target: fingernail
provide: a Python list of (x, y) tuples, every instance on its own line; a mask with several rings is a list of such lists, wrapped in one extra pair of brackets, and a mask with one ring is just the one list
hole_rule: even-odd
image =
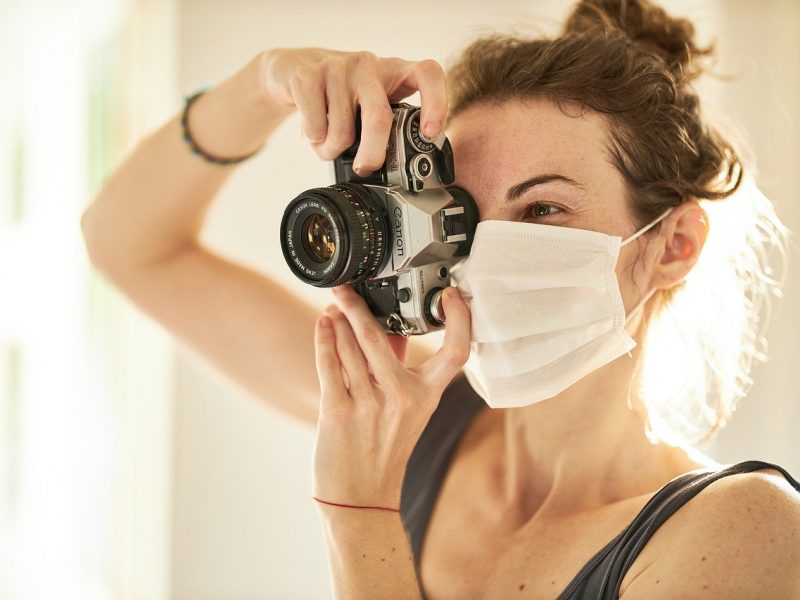
[(441, 125), (439, 121), (427, 121), (423, 126), (423, 131), (426, 136), (430, 138), (435, 137), (439, 132)]
[(329, 328), (331, 325), (331, 321), (329, 317), (325, 316), (323, 316), (320, 320), (320, 326), (324, 328)]
[(367, 176), (372, 172), (363, 165), (364, 164), (359, 163), (358, 165), (353, 164), (353, 169), (356, 174), (360, 177), (365, 177)]

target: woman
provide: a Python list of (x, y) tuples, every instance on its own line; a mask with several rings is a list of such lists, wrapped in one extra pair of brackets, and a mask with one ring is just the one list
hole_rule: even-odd
[[(290, 415), (317, 427), (313, 491), (322, 515), (336, 597), (429, 598), (800, 598), (800, 485), (782, 467), (755, 460), (725, 467), (674, 441), (680, 437), (699, 439), (685, 415), (712, 412), (706, 438), (726, 421), (748, 369), (720, 370), (665, 408), (653, 400), (685, 371), (668, 368), (670, 382), (649, 391), (642, 384), (662, 339), (645, 337), (661, 312), (679, 304), (709, 235), (709, 218), (699, 200), (732, 201), (742, 184), (740, 162), (732, 146), (702, 122), (691, 80), (700, 73), (692, 26), (643, 1), (588, 0), (578, 4), (556, 40), (488, 38), (469, 46), (446, 78), (438, 64), (311, 48), (266, 51), (194, 102), (186, 124), (196, 157), (184, 143), (179, 115), (146, 139), (108, 180), (81, 223), (93, 263), (141, 307), (237, 381)], [(362, 106), (362, 138), (355, 164), (363, 175), (382, 166), (391, 120), (390, 102), (420, 90), (424, 134), (435, 137), (446, 125), (455, 153), (457, 184), (472, 194), (482, 214), (474, 248), (444, 305), (447, 321), (443, 345), (436, 353), (384, 334), (358, 295), (342, 285), (323, 315), (262, 275), (213, 255), (198, 242), (204, 213), (233, 167), (208, 163), (215, 156), (236, 159), (253, 154), (292, 111), (299, 110), (303, 133), (320, 158), (331, 161), (354, 141), (354, 107)], [(552, 260), (586, 256), (588, 239), (607, 241), (610, 293), (616, 347), (577, 323), (576, 297), (562, 282), (567, 267), (541, 260), (555, 244), (524, 245), (516, 238), (534, 230), (569, 245)], [(502, 249), (506, 235), (515, 270), (507, 277), (527, 295), (546, 272), (553, 292), (550, 302), (518, 303), (509, 289), (506, 313), (489, 311), (479, 283), (491, 278), (492, 253)], [(731, 344), (712, 347), (711, 366), (735, 350), (737, 364), (756, 355), (745, 326)], [(548, 371), (540, 332), (557, 330), (573, 341)], [(502, 320), (526, 328), (523, 340), (483, 337)], [(597, 344), (589, 361), (574, 340), (576, 332)], [(691, 341), (668, 359), (677, 365), (684, 354), (699, 369)], [(725, 306), (753, 308), (753, 298), (728, 296)], [(768, 206), (760, 216), (780, 229)]]

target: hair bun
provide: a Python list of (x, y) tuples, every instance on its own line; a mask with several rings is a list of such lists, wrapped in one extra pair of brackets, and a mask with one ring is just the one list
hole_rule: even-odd
[(698, 47), (695, 40), (695, 28), (690, 20), (683, 18), (673, 18), (660, 7), (655, 5), (648, 0), (582, 0), (575, 7), (564, 25), (564, 33), (579, 33), (597, 31), (607, 35), (613, 31), (619, 31), (648, 51), (656, 54), (664, 60), (669, 69), (678, 80), (689, 81), (702, 74), (704, 68), (696, 61), (699, 57), (713, 55), (714, 45), (703, 48)]

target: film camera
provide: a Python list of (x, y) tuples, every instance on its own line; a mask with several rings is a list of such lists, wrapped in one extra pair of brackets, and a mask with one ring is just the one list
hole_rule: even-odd
[(360, 294), (386, 331), (406, 336), (438, 330), (444, 325), (441, 294), (450, 283), (450, 268), (468, 254), (479, 218), (477, 208), (471, 196), (461, 188), (451, 185), (455, 178), (452, 149), (443, 132), (435, 139), (426, 138), (421, 132), (419, 108), (406, 103), (392, 104), (393, 119), (385, 161), (380, 169), (367, 177), (359, 177), (352, 169), (360, 138), (360, 117), (356, 114), (356, 143), (333, 161), (334, 185), (306, 190), (290, 202), (285, 211), (280, 226), (281, 246), (287, 264), (299, 279), (318, 288), (349, 284)]

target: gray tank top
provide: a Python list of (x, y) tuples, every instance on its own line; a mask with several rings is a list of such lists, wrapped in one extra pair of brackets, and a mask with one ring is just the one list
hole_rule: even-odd
[[(632, 522), (585, 564), (561, 593), (556, 600), (599, 599), (616, 600), (625, 574), (643, 547), (661, 525), (682, 506), (711, 483), (725, 476), (767, 468), (772, 468), (781, 472), (795, 489), (800, 493), (800, 483), (783, 468), (775, 464), (756, 460), (749, 460), (718, 469), (701, 469), (685, 473), (665, 484), (646, 504)], [(429, 521), (456, 444), (472, 418), (487, 404), (471, 387), (462, 372), (449, 384), (414, 449), (407, 466), (402, 489), (400, 508), (404, 526), (410, 538), (416, 568), (419, 575), (421, 550)]]

